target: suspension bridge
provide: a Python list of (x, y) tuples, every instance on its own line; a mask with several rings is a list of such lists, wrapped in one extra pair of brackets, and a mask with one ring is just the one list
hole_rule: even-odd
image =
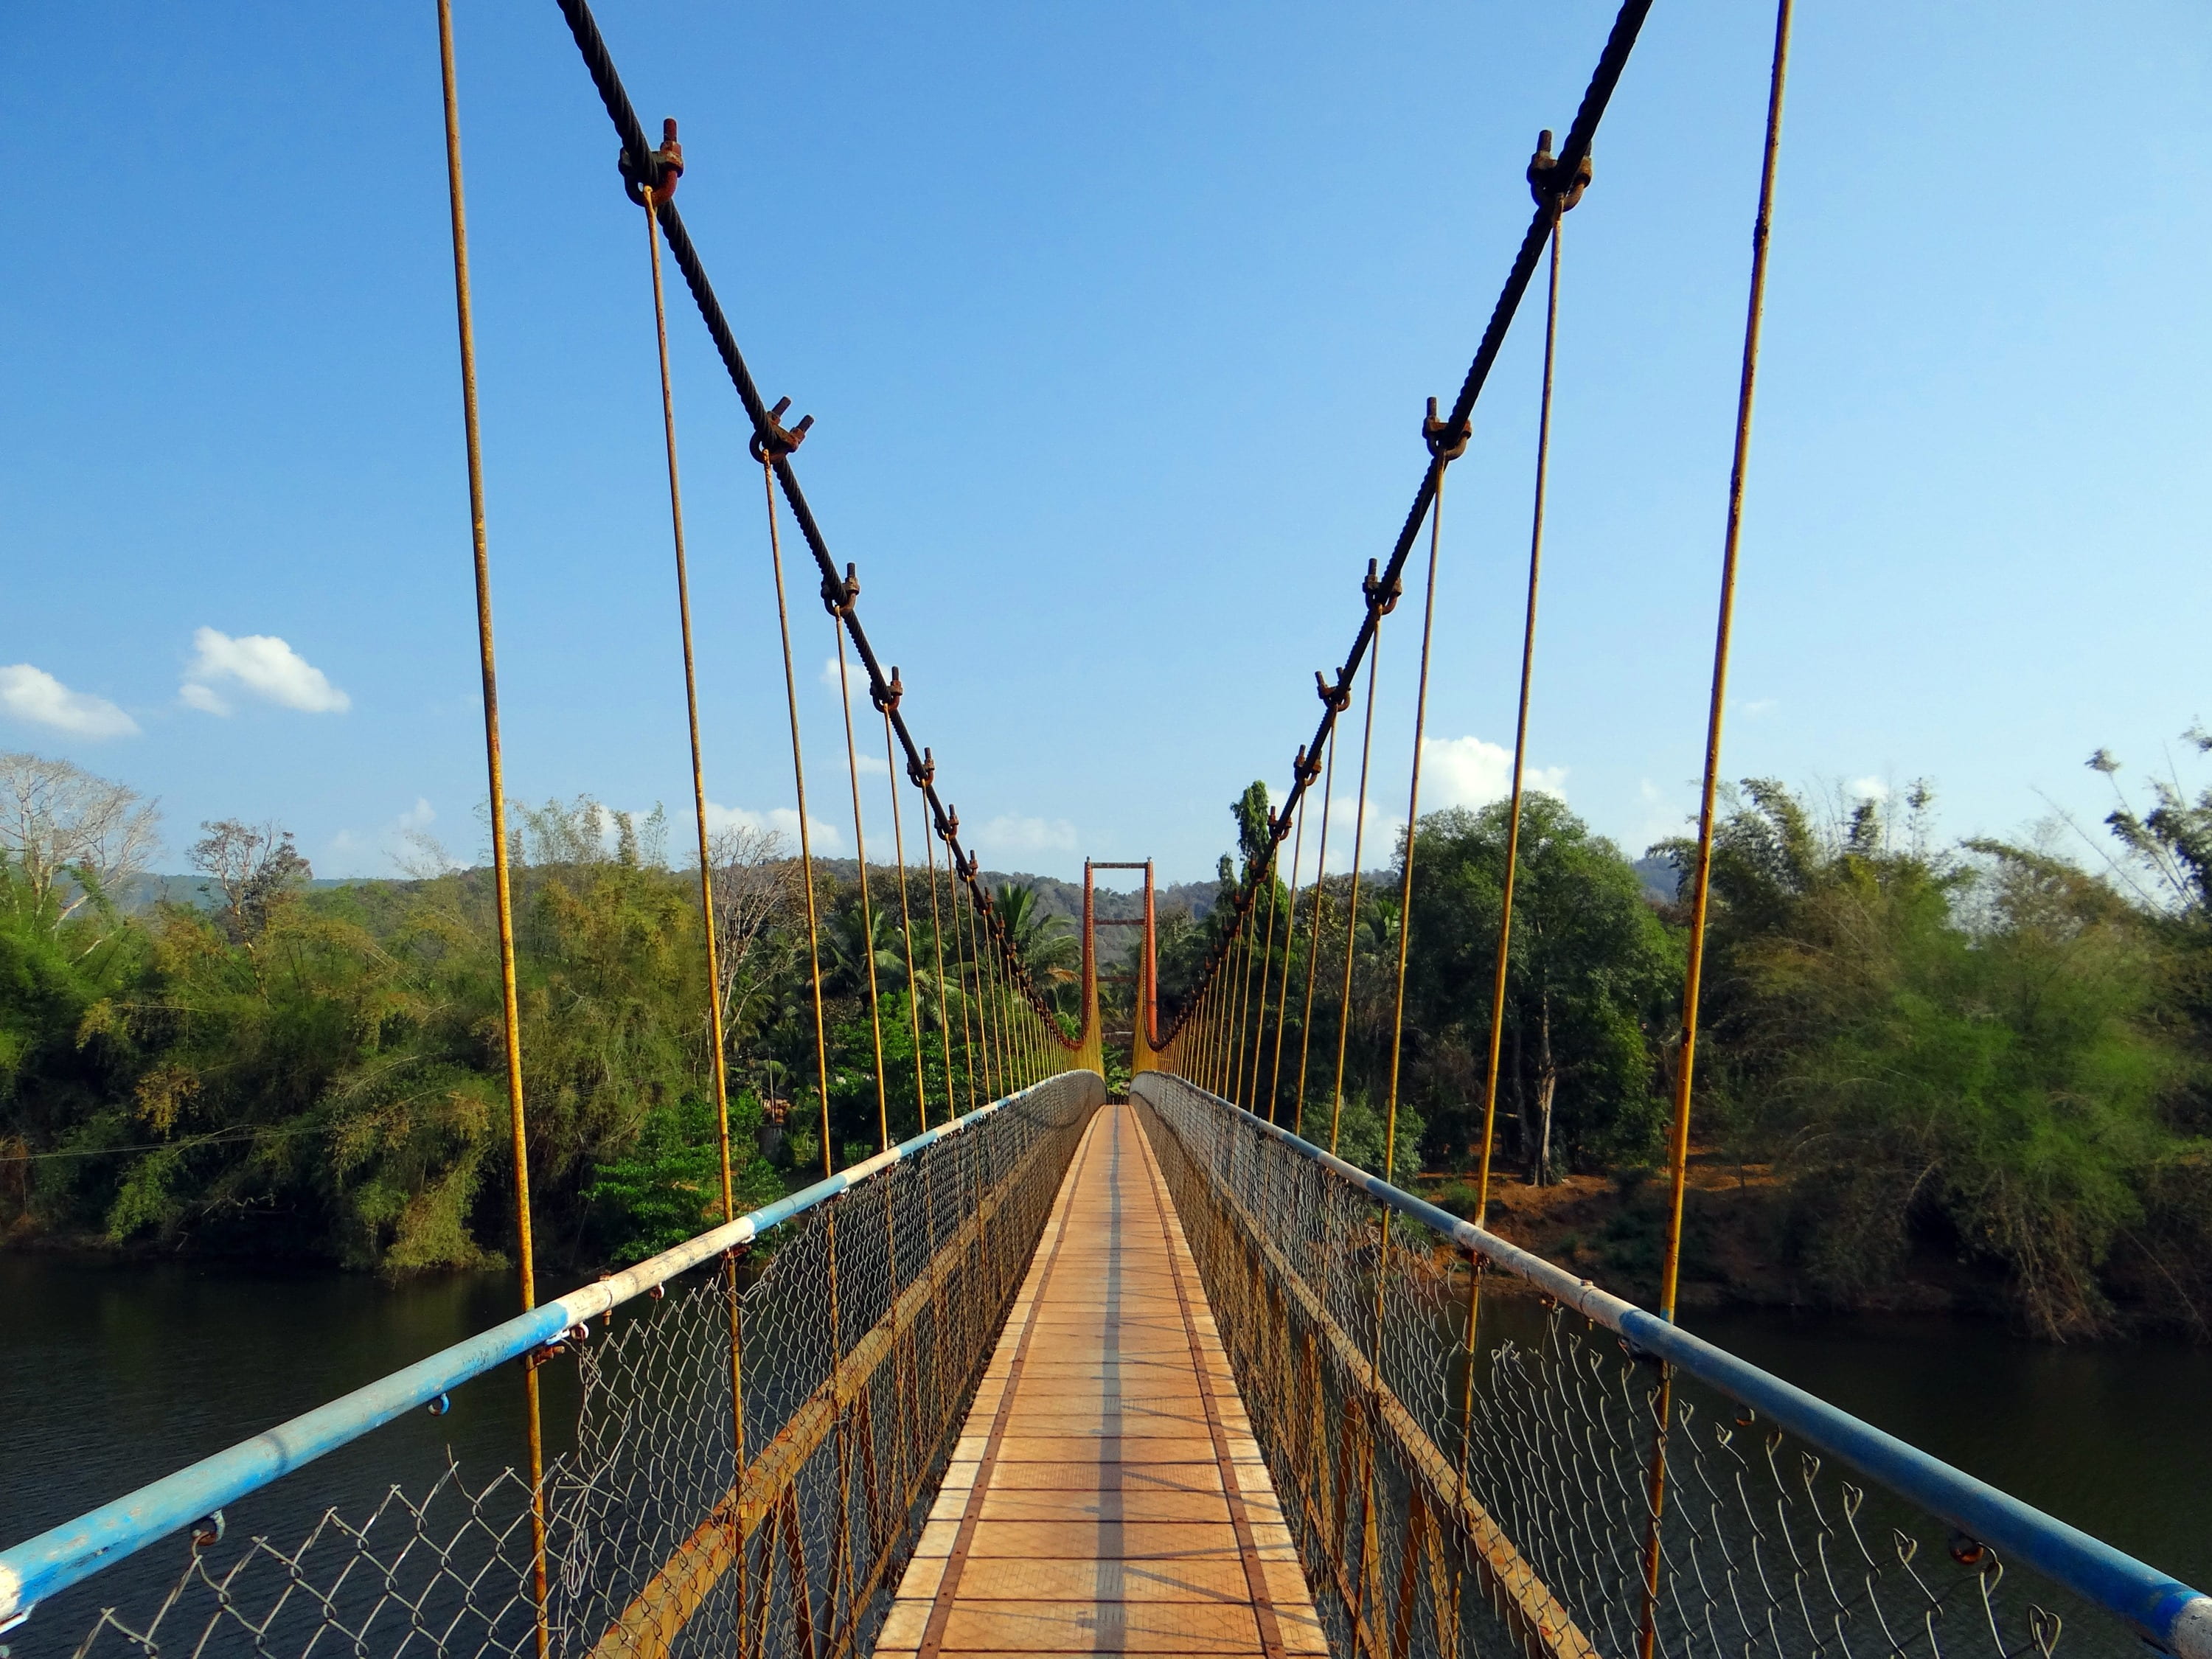
[[(1418, 810), (1444, 483), (1529, 289), (1550, 261), (1535, 501), (1494, 1010), (1503, 1006), (1541, 550), (1563, 218), (1591, 182), (1589, 155), (1650, 0), (1622, 5), (1580, 105), (1555, 148), (1547, 132), (1525, 171), (1534, 201), (1472, 364), (1447, 409), (1430, 401), (1412, 506), (1384, 555), (1369, 562), (1351, 643), (1191, 990), (1162, 996), (1152, 871), (1146, 863), (1086, 866), (1079, 1019), (1068, 1029), (963, 842), (793, 462), (811, 425), (757, 386), (674, 199), (684, 162), (672, 120), (650, 142), (585, 0), (557, 5), (620, 143), (620, 177), (641, 213), (659, 338), (671, 527), (687, 688), (694, 660), (663, 252), (675, 264), (751, 424), (781, 629), (809, 940), (821, 1180), (741, 1214), (733, 1199), (726, 1074), (712, 928), (704, 987), (718, 1110), (722, 1221), (678, 1247), (548, 1300), (535, 1266), (451, 0), (438, 0), (459, 344), (503, 986), (520, 1311), (512, 1319), (0, 1553), (0, 1654), (1406, 1656), (1517, 1651), (1533, 1659), (1974, 1658), (2135, 1651), (2212, 1659), (2212, 1598), (1701, 1340), (1674, 1322), (1721, 723), (1790, 24), (1781, 0), (1770, 89), (1723, 551), (1681, 1039), (1674, 1052), (1668, 1237), (1659, 1305), (1648, 1310), (1394, 1184), (1407, 941), (1421, 922), (1402, 854), (1382, 1170), (1334, 1155), (1342, 1122), (1344, 1029), (1313, 1041), (1340, 724), (1359, 704), (1350, 920), (1360, 905), (1376, 659), (1410, 580), (1420, 583), (1418, 698), (1407, 822)], [(851, 677), (868, 690), (892, 773), (915, 793), (927, 931), (894, 788), (891, 837), (908, 999), (927, 940), (942, 1089), (915, 1052), (918, 1134), (894, 1144), (879, 1018), (873, 1022), (878, 1150), (837, 1168), (783, 526), (795, 527), (836, 635), (863, 919), (872, 905)], [(340, 1450), (467, 1389), (519, 1390), (527, 1424), (512, 1462), (321, 1507), (304, 1531), (264, 1522), (275, 1494), (312, 1490)], [(1143, 871), (1125, 1098), (1109, 1100), (1093, 882), (1097, 871)], [(1493, 1012), (1475, 1216), (1486, 1217), (1499, 1069)], [(702, 905), (714, 913), (696, 694), (690, 705)], [(1318, 784), (1316, 860), (1305, 878), (1306, 808)]]

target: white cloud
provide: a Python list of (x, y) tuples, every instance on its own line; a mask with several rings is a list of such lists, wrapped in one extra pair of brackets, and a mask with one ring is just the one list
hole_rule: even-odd
[(1067, 820), (1001, 814), (980, 825), (974, 833), (975, 847), (1011, 853), (1031, 853), (1074, 850), (1078, 845), (1078, 834), (1074, 825)]
[[(1509, 798), (1512, 759), (1509, 750), (1471, 735), (1455, 738), (1424, 738), (1420, 809), (1425, 813), (1455, 807), (1479, 807)], [(1370, 794), (1365, 804), (1364, 831), (1357, 798), (1338, 797), (1329, 804), (1327, 872), (1340, 874), (1351, 869), (1357, 839), (1361, 867), (1370, 874), (1395, 862), (1407, 823), (1400, 811), (1405, 798), (1387, 803)], [(1524, 774), (1524, 789), (1564, 798), (1565, 768), (1528, 768)]]
[(1878, 777), (1870, 775), (1850, 781), (1846, 787), (1848, 793), (1854, 798), (1873, 800), (1877, 803), (1886, 801), (1892, 793), (1890, 784)]
[[(871, 700), (869, 678), (863, 665), (856, 661), (850, 663), (848, 681), (854, 723), (854, 744), (858, 770), (862, 775), (888, 775), (891, 768), (882, 756), (870, 751), (870, 733), (881, 726), (881, 718)], [(819, 676), (819, 684), (834, 696), (840, 690), (840, 668), (836, 657), (825, 657)]]
[[(708, 801), (706, 813), (710, 833), (732, 828), (773, 831), (781, 836), (794, 855), (799, 848), (799, 815), (793, 808), (780, 807), (760, 811), (743, 807), (725, 806)], [(810, 812), (807, 821), (811, 851), (817, 855), (842, 855), (842, 841), (836, 826)]]
[[(1471, 735), (1454, 738), (1423, 739), (1423, 810), (1481, 806), (1509, 798), (1511, 781), (1511, 750)], [(1524, 790), (1547, 793), (1563, 799), (1566, 768), (1528, 768), (1524, 770)]]
[(350, 698), (279, 637), (266, 635), (231, 636), (204, 626), (194, 632), (195, 657), (186, 670), (179, 696), (189, 708), (227, 716), (232, 707), (215, 688), (217, 684), (234, 684), (250, 694), (281, 706), (307, 713), (343, 713), (350, 708)]
[(1779, 707), (1779, 699), (1770, 697), (1740, 702), (1737, 706), (1739, 714), (1745, 718), (1758, 720), (1773, 712)]
[(1330, 801), (1326, 872), (1343, 873), (1351, 870), (1356, 842), (1362, 867), (1370, 873), (1395, 860), (1406, 821), (1370, 795), (1366, 801), (1363, 829), (1357, 800), (1342, 797)]
[[(888, 769), (879, 757), (872, 759), (867, 752), (868, 732), (880, 730), (883, 719), (872, 701), (871, 682), (865, 665), (855, 656), (848, 659), (845, 683), (854, 721), (856, 744), (860, 750), (860, 769), (865, 773), (882, 774)], [(836, 656), (824, 658), (817, 680), (823, 688), (834, 696), (840, 690), (840, 665)]]
[(1686, 808), (1674, 800), (1650, 778), (1640, 780), (1638, 791), (1638, 823), (1632, 847), (1626, 848), (1631, 857), (1642, 856), (1644, 850), (1662, 840), (1686, 832)]
[(141, 730), (134, 720), (115, 703), (94, 696), (71, 690), (49, 673), (27, 663), (0, 667), (0, 708), (15, 719), (79, 736), (97, 738), (136, 735)]
[(409, 878), (423, 879), (461, 867), (428, 830), (438, 816), (427, 799), (418, 795), (414, 804), (371, 830), (344, 827), (331, 835), (313, 860), (318, 874), (333, 876), (386, 875), (394, 872)]
[[(874, 716), (875, 711), (870, 696), (870, 680), (864, 665), (857, 660), (849, 660), (844, 682), (848, 688), (852, 706), (856, 717), (863, 715)], [(825, 658), (820, 676), (820, 684), (834, 696), (840, 690), (840, 671), (838, 659), (832, 656)]]

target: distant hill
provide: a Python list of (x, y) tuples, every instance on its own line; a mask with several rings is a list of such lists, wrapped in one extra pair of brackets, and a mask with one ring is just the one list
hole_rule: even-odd
[[(146, 912), (166, 902), (213, 910), (221, 903), (220, 894), (210, 879), (198, 874), (142, 873), (120, 882), (112, 896), (118, 908), (129, 915)], [(357, 878), (317, 878), (309, 881), (311, 890), (331, 889), (356, 884)], [(373, 878), (377, 884), (398, 885), (398, 879)]]
[(1641, 879), (1645, 893), (1663, 902), (1673, 902), (1677, 896), (1679, 890), (1679, 875), (1670, 859), (1656, 856), (1647, 856), (1632, 861), (1632, 867)]
[[(165, 902), (213, 910), (222, 901), (210, 879), (195, 873), (146, 873), (120, 883), (114, 897), (125, 913), (141, 914)], [(1042, 914), (1079, 922), (1082, 908), (1081, 882), (1031, 873), (986, 869), (980, 875), (988, 887), (1012, 883), (1033, 889)], [(1209, 878), (1160, 885), (1155, 889), (1155, 908), (1162, 916), (1180, 908), (1198, 921), (1208, 915), (1218, 899), (1218, 883)], [(1143, 915), (1141, 885), (1125, 891), (1101, 886), (1095, 890), (1096, 912), (1102, 919), (1137, 920)], [(420, 884), (418, 878), (402, 877), (315, 878), (308, 885), (316, 890), (356, 887), (381, 890), (410, 889)], [(1645, 860), (1636, 866), (1648, 890), (1670, 898), (1672, 868), (1662, 860)], [(1134, 931), (1114, 929), (1101, 935), (1101, 956), (1115, 958), (1135, 946)], [(850, 859), (817, 859), (817, 869), (843, 884), (857, 879), (858, 864)], [(871, 863), (872, 879), (891, 879), (896, 867)], [(1369, 886), (1389, 880), (1388, 872), (1374, 872), (1363, 878)], [(1663, 890), (1656, 884), (1653, 872), (1669, 879)], [(1113, 877), (1127, 881), (1135, 872), (1114, 871)], [(478, 875), (473, 869), (459, 872), (469, 878)]]

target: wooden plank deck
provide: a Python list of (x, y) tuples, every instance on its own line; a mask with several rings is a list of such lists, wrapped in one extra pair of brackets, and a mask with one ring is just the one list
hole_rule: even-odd
[(959, 1442), (946, 1480), (874, 1650), (881, 1655), (1295, 1656), (1328, 1651), (1305, 1582), (1174, 1211), (1133, 1108), (1111, 1104), (1098, 1111), (1079, 1149)]

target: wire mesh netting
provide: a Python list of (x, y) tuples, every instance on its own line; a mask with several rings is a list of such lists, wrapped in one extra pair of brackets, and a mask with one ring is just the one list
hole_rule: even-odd
[[(111, 1571), (117, 1594), (74, 1647), (78, 1659), (163, 1655), (557, 1655), (630, 1659), (696, 1654), (827, 1656), (868, 1651), (1077, 1142), (1103, 1090), (1096, 1075), (1078, 1072), (1048, 1080), (782, 1225), (744, 1260), (729, 1255), (574, 1333), (539, 1363), (575, 1367), (580, 1400), (573, 1449), (548, 1465), (544, 1498), (547, 1585), (540, 1596), (530, 1485), (511, 1469), (474, 1479), (456, 1465), (416, 1495), (393, 1486), (365, 1515), (326, 1509), (305, 1536), (225, 1538), (217, 1526), (195, 1529), (181, 1573), (160, 1546)], [(34, 1621), (10, 1638), (17, 1656), (71, 1650)]]
[[(1472, 1261), (1464, 1249), (1182, 1079), (1156, 1072), (1133, 1083), (1336, 1654), (1440, 1655), (1520, 1650), (1533, 1656), (1666, 1654), (1685, 1659), (2008, 1659), (2051, 1654), (2065, 1613), (2069, 1655), (2136, 1648), (2118, 1618), (2085, 1605), (1778, 1431), (1735, 1401), (1633, 1353), (1616, 1334)], [(1668, 1427), (1654, 1570), (1653, 1447), (1662, 1421)]]

